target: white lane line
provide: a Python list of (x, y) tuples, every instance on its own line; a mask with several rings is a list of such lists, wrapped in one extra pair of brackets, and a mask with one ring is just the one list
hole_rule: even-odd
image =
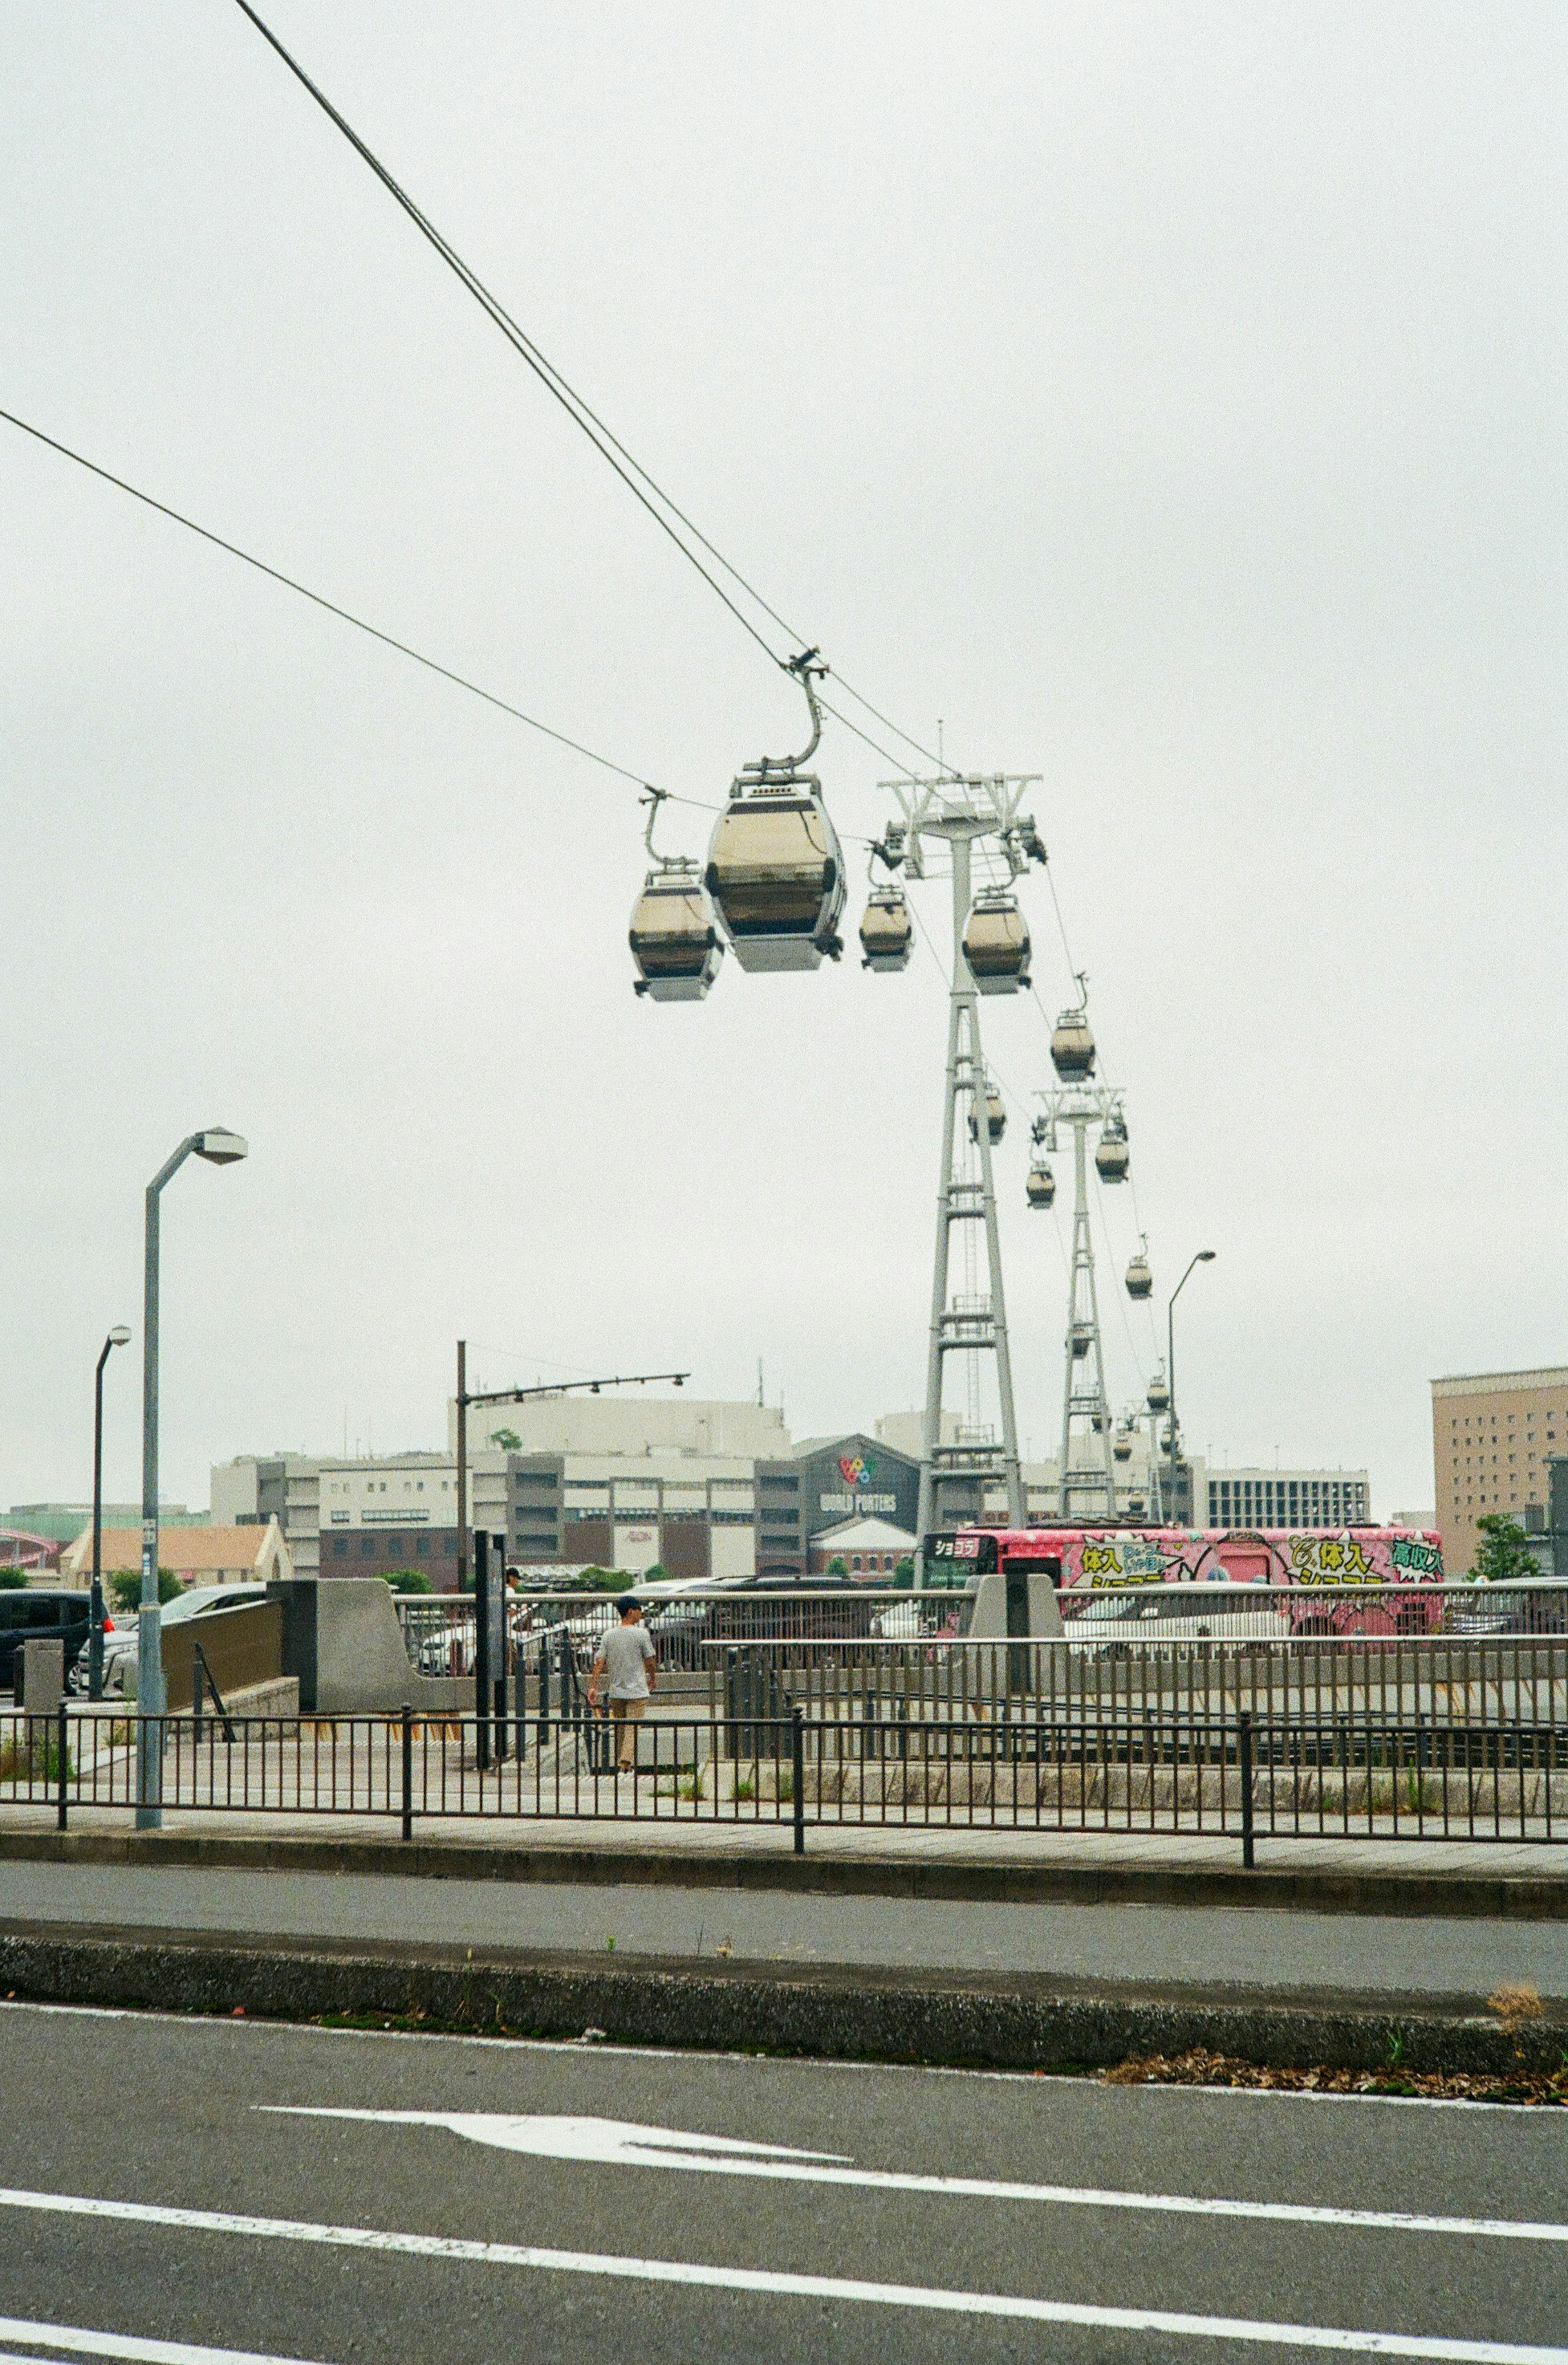
[(31, 2320), (0, 2317), (0, 2343), (6, 2344), (0, 2365), (62, 2365), (58, 2358), (49, 2360), (13, 2356), (12, 2345), (25, 2341), (72, 2354), (139, 2360), (139, 2365), (308, 2365), (308, 2361), (262, 2354), (134, 2337)]
[(1454, 2235), (1552, 2243), (1568, 2243), (1568, 2224), (1354, 2209), (1322, 2205), (858, 2169), (834, 2156), (588, 2116), (403, 2112), (306, 2106), (252, 2106), (264, 2113), (443, 2129), (466, 2139), (532, 2157), (908, 2192), (1433, 2235)]
[(717, 2290), (923, 2309), (957, 2315), (991, 2317), (1439, 2361), (1440, 2365), (1568, 2365), (1568, 2348), (1105, 2306), (967, 2291), (566, 2250), (1, 2188), (0, 2206), (366, 2251)]

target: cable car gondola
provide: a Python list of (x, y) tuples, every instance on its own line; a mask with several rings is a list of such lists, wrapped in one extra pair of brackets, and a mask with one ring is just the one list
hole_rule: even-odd
[(1129, 1264), (1124, 1280), (1128, 1296), (1136, 1301), (1148, 1300), (1152, 1295), (1152, 1273), (1147, 1259), (1147, 1242), (1144, 1239)]
[[(985, 1085), (985, 1099), (988, 1136), (991, 1146), (995, 1147), (1002, 1138), (1006, 1123), (1005, 1108), (997, 1086), (988, 1080)], [(978, 1129), (975, 1113), (971, 1103), (969, 1126), (971, 1141), (978, 1141)]]
[(1147, 1399), (1149, 1411), (1157, 1415), (1167, 1410), (1170, 1404), (1170, 1390), (1161, 1367), (1157, 1369), (1148, 1384)]
[(1129, 1149), (1125, 1117), (1114, 1112), (1105, 1122), (1095, 1152), (1095, 1167), (1100, 1178), (1108, 1184), (1126, 1180), (1129, 1162)]
[(1029, 986), (1030, 937), (1015, 897), (1006, 889), (991, 888), (980, 891), (970, 910), (963, 939), (965, 957), (978, 990), (982, 994), (1014, 993)]
[(1060, 1013), (1053, 1032), (1050, 1046), (1051, 1058), (1059, 1078), (1065, 1082), (1085, 1082), (1093, 1075), (1097, 1051), (1087, 1016), (1086, 1003)]
[(633, 991), (656, 1002), (700, 1000), (705, 996), (718, 970), (723, 949), (711, 903), (697, 863), (687, 858), (659, 856), (653, 844), (653, 830), (665, 791), (651, 790), (647, 800), (652, 807), (644, 836), (654, 863), (632, 915), (628, 941), (639, 973)]
[(1060, 1079), (1067, 1083), (1086, 1081), (1092, 1076), (1096, 1056), (1096, 1049), (1085, 1012), (1081, 1009), (1072, 1009), (1060, 1014), (1053, 1032), (1050, 1048), (1052, 1059)]
[(798, 757), (763, 757), (742, 768), (714, 829), (704, 879), (739, 964), (747, 972), (816, 970), (824, 956), (837, 960), (844, 947), (836, 930), (846, 893), (841, 849), (816, 777), (802, 770), (819, 745), (822, 719), (812, 680), (825, 671), (812, 650), (789, 663), (807, 698), (812, 720), (812, 740)]
[(1056, 1185), (1053, 1170), (1047, 1162), (1041, 1160), (1031, 1166), (1026, 1183), (1027, 1203), (1031, 1208), (1049, 1208), (1053, 1204)]
[(1126, 1429), (1117, 1429), (1113, 1440), (1113, 1456), (1117, 1463), (1126, 1463), (1130, 1461), (1132, 1454), (1132, 1440)]
[(913, 922), (902, 889), (894, 884), (872, 889), (859, 929), (864, 968), (876, 972), (892, 973), (907, 969), (913, 947)]
[(1091, 1327), (1086, 1323), (1079, 1322), (1072, 1325), (1070, 1334), (1070, 1351), (1074, 1360), (1080, 1360), (1087, 1355), (1092, 1336)]

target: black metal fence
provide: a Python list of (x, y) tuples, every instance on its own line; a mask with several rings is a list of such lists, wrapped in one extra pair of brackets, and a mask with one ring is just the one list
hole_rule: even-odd
[(669, 1716), (621, 1722), (578, 1711), (494, 1721), (377, 1716), (146, 1720), (161, 1735), (139, 1768), (137, 1717), (0, 1714), (0, 1808), (44, 1808), (63, 1830), (73, 1810), (132, 1810), (151, 1767), (165, 1811), (395, 1820), (409, 1839), (419, 1822), (610, 1820), (787, 1828), (801, 1851), (809, 1828), (1226, 1835), (1238, 1839), (1248, 1864), (1259, 1836), (1560, 1844), (1568, 1831), (1568, 1758), (1558, 1725), (1378, 1715), (1196, 1714), (1149, 1706), (1023, 1715), (977, 1703), (962, 1717), (913, 1712), (906, 1701), (890, 1717), (869, 1694), (856, 1715), (807, 1713), (798, 1702), (736, 1688), (717, 1716)]

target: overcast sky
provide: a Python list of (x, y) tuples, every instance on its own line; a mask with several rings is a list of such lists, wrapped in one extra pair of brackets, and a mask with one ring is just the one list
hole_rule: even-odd
[[(884, 710), (967, 766), (1042, 773), (1034, 801), (1111, 1081), (1123, 1085), (1159, 1307), (1194, 1248), (1218, 1251), (1181, 1301), (1178, 1375), (1191, 1443), (1219, 1457), (1370, 1464), (1378, 1510), (1431, 1502), (1430, 1375), (1568, 1361), (1563, 1059), (1564, 154), (1568, 18), (1559, 6), (812, 6), (263, 0), (263, 14), (551, 355), (738, 565)], [(110, 1322), (137, 1326), (108, 1382), (108, 1492), (136, 1494), (142, 1188), (187, 1130), (218, 1121), (250, 1136), (247, 1165), (185, 1170), (164, 1201), (164, 1493), (205, 1504), (209, 1463), (241, 1451), (437, 1444), (459, 1331), (484, 1382), (684, 1365), (703, 1395), (780, 1394), (797, 1434), (868, 1425), (923, 1395), (945, 1010), (939, 970), (746, 979), (731, 960), (702, 1006), (635, 1001), (624, 929), (644, 866), (635, 792), (359, 637), (0, 426), (0, 790), (7, 931), (0, 1262), (0, 1502), (83, 1495), (90, 1481), (92, 1362)], [(618, 486), (229, 0), (0, 0), (1, 403), (640, 773), (714, 801), (744, 759), (791, 742), (800, 701)], [(1029, 1093), (1050, 1080), (1041, 1008), (1026, 997), (984, 1004), (985, 1037), (1013, 1114), (997, 1163), (1022, 1434), (1045, 1451), (1059, 1420), (1065, 1225), (1025, 1208)], [(1155, 1326), (1115, 1285), (1137, 1233), (1126, 1190), (1107, 1194), (1106, 1347), (1118, 1406), (1153, 1362)], [(845, 832), (880, 826), (887, 763), (831, 725), (820, 768)], [(1070, 988), (1044, 880), (1025, 889), (1047, 1013)], [(684, 812), (667, 838), (700, 853), (708, 817)], [(921, 913), (940, 941), (946, 889), (929, 884)]]

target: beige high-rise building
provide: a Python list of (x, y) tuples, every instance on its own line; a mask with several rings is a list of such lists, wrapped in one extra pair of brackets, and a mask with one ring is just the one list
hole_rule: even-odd
[(1437, 1521), (1443, 1537), (1445, 1571), (1455, 1577), (1470, 1570), (1478, 1541), (1476, 1522), (1482, 1515), (1499, 1511), (1530, 1529), (1543, 1524), (1548, 1512), (1548, 1458), (1568, 1454), (1568, 1366), (1507, 1373), (1439, 1378), (1431, 1381)]

